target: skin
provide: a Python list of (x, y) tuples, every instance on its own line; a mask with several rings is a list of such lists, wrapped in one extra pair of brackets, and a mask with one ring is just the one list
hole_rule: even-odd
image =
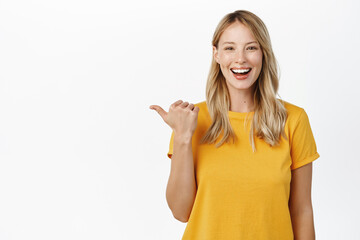
[[(220, 38), (218, 48), (213, 45), (213, 57), (219, 65), (224, 76), (229, 90), (231, 102), (230, 110), (236, 112), (247, 112), (254, 111), (253, 106), (253, 94), (255, 83), (261, 71), (263, 54), (260, 46), (251, 32), (246, 26), (239, 22), (233, 22), (223, 33)], [(295, 240), (315, 240), (315, 235), (311, 195), (312, 167), (312, 162), (292, 171), (292, 177), (289, 204), (289, 207)], [(238, 68), (243, 67), (252, 67), (249, 77), (245, 80), (237, 80), (233, 75), (230, 69), (234, 67)], [(235, 42), (230, 44), (224, 42)], [(255, 41), (257, 43), (247, 43)]]
[(315, 230), (314, 225), (312, 203), (311, 196), (312, 174), (312, 162), (299, 168), (292, 170), (292, 177), (290, 189), (290, 193), (289, 206), (295, 240), (315, 240)]
[[(236, 112), (248, 112), (253, 111), (253, 93), (255, 85), (254, 85), (261, 71), (263, 54), (259, 44), (249, 29), (241, 23), (236, 21), (225, 29), (219, 40), (218, 49), (213, 45), (213, 57), (219, 65), (224, 76), (229, 90), (231, 102), (230, 105), (230, 110)], [(230, 69), (235, 67), (236, 68), (244, 67), (252, 69), (248, 78), (244, 80), (237, 80)], [(225, 42), (235, 42), (230, 44)], [(247, 43), (256, 41), (254, 43)]]
[[(252, 98), (254, 85), (260, 73), (262, 65), (262, 52), (258, 43), (245, 44), (249, 42), (256, 41), (250, 30), (246, 28), (242, 23), (235, 22), (226, 29), (220, 38), (219, 45), (219, 49), (213, 46), (213, 57), (219, 64), (229, 90), (231, 101), (230, 110), (236, 112), (246, 112), (253, 111), (253, 103)], [(311, 194), (312, 170), (312, 162), (292, 171), (292, 176), (290, 190), (289, 208), (290, 212), (294, 235), (294, 240), (315, 240), (315, 235)], [(151, 105), (150, 108), (157, 111), (168, 125), (178, 132), (183, 132), (181, 127), (186, 119), (189, 126), (184, 129), (192, 129), (190, 134), (191, 136), (196, 126), (195, 122), (199, 109), (191, 104), (179, 100), (173, 104), (168, 113), (157, 105)], [(249, 77), (245, 80), (237, 80), (232, 74), (230, 67), (249, 67), (253, 68)], [(234, 44), (222, 44), (227, 41), (234, 42)], [(192, 116), (189, 110), (196, 112)], [(181, 117), (185, 118), (180, 121), (176, 121)], [(193, 172), (192, 167), (189, 172)], [(193, 195), (188, 198), (193, 199)], [(185, 134), (179, 134), (181, 137)], [(183, 217), (178, 219), (186, 219)], [(181, 220), (185, 222), (188, 220)], [(191, 183), (191, 186), (195, 184)]]

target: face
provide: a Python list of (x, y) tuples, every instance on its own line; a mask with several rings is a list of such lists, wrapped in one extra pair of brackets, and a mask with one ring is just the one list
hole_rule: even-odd
[[(221, 36), (219, 41), (218, 48), (213, 45), (213, 54), (214, 58), (219, 65), (226, 80), (227, 85), (230, 92), (247, 91), (253, 91), (254, 84), (259, 76), (262, 66), (262, 59), (263, 55), (259, 44), (254, 37), (249, 29), (244, 24), (237, 22), (235, 22), (229, 26), (228, 26)], [(245, 71), (241, 69), (250, 69), (250, 72), (245, 75), (233, 72), (234, 71)]]

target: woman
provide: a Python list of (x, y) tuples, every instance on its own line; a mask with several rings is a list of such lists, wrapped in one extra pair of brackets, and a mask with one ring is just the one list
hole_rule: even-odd
[(298, 239), (314, 240), (315, 236), (311, 198), (312, 162), (319, 157), (307, 114), (304, 109), (288, 102), (276, 98), (279, 83), (276, 58), (273, 53), (269, 35), (266, 27), (260, 18), (248, 11), (240, 10), (228, 14), (221, 20), (214, 33), (212, 42), (213, 50), (213, 59), (206, 86), (206, 101), (200, 102), (194, 105), (180, 100), (172, 104), (168, 113), (159, 106), (151, 104), (150, 108), (156, 110), (173, 131), (171, 136), (168, 155), (171, 160), (171, 169), (166, 192), (167, 202), (175, 218), (183, 222), (188, 222), (182, 239), (200, 240), (269, 239), (283, 240)]

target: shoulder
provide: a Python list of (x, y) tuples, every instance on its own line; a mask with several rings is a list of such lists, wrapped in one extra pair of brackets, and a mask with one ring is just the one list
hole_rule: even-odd
[(305, 109), (299, 106), (284, 100), (278, 99), (283, 105), (287, 111), (289, 117), (295, 117), (295, 118), (300, 116), (304, 110)]
[(199, 107), (199, 115), (205, 115), (203, 114), (207, 115), (208, 114), (208, 110), (206, 101), (200, 101), (202, 102), (198, 102), (193, 105)]
[(279, 98), (279, 101), (283, 103), (283, 105), (287, 111), (287, 119), (286, 124), (291, 128), (289, 129), (293, 129), (299, 124), (305, 123), (308, 121), (308, 117), (304, 108), (294, 104), (287, 101), (281, 100)]
[[(287, 112), (287, 121), (291, 123), (291, 125), (295, 125), (300, 118), (305, 116), (306, 116), (306, 112), (305, 112), (304, 108), (284, 100), (280, 99), (278, 99), (283, 105), (285, 108)], [(207, 104), (205, 100), (196, 103), (193, 105), (199, 107), (200, 111), (199, 112), (199, 116), (205, 117), (208, 118), (209, 116), (209, 114)]]
[(194, 104), (194, 106), (196, 106), (200, 108), (201, 109), (207, 109), (207, 106), (206, 101), (201, 101)]
[[(294, 118), (299, 117), (304, 110), (303, 108), (287, 101), (280, 99), (278, 99), (283, 105), (287, 111), (289, 117)], [(200, 112), (204, 113), (208, 113), (208, 109), (206, 101), (205, 100), (196, 103), (193, 105), (199, 107), (200, 111), (199, 114)]]
[(194, 104), (195, 106), (199, 107), (200, 111), (202, 111), (203, 114), (208, 114), (209, 112), (206, 100), (204, 100), (199, 102), (198, 102)]
[(204, 100), (205, 101), (201, 101), (194, 104), (194, 106), (199, 107), (199, 111), (198, 118), (199, 121), (208, 122), (206, 123), (211, 122), (211, 118), (209, 113), (206, 101)]

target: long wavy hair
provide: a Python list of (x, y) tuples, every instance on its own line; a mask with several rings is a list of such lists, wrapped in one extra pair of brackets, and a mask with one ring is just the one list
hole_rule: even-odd
[[(283, 100), (277, 99), (276, 96), (279, 84), (278, 69), (278, 63), (274, 55), (268, 30), (262, 20), (254, 14), (245, 10), (238, 10), (224, 16), (217, 26), (212, 39), (212, 46), (218, 48), (218, 44), (221, 36), (227, 27), (236, 21), (238, 21), (250, 29), (253, 35), (259, 43), (263, 54), (262, 64), (262, 68), (258, 78), (255, 83), (253, 95), (254, 107), (255, 107), (250, 129), (249, 140), (254, 153), (256, 150), (254, 139), (254, 135), (263, 140), (271, 146), (278, 145), (281, 137), (287, 138), (284, 132), (284, 128), (287, 116), (287, 112)], [(234, 143), (237, 138), (232, 128), (228, 115), (230, 108), (230, 96), (226, 82), (226, 80), (221, 71), (220, 66), (215, 60), (213, 55), (206, 86), (206, 101), (209, 113), (212, 119), (212, 124), (201, 139), (200, 143), (214, 143), (223, 131), (223, 138), (217, 143), (216, 147), (220, 146), (225, 142), (229, 142), (231, 138)]]

